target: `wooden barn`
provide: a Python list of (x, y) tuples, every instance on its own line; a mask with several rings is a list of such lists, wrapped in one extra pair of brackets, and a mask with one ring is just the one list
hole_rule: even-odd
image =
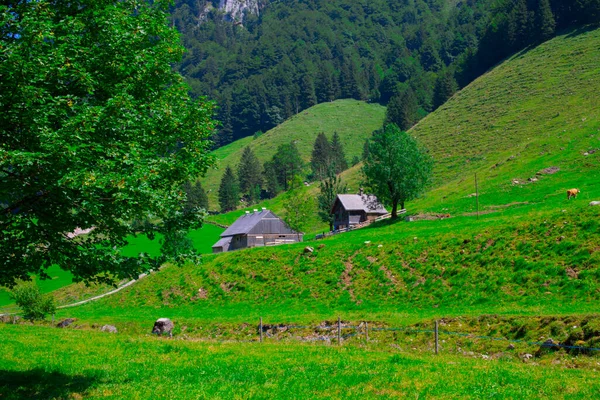
[(334, 230), (344, 229), (370, 221), (372, 221), (384, 215), (388, 214), (388, 212), (374, 195), (356, 194), (341, 194), (337, 196), (331, 211), (334, 216)]
[(270, 246), (300, 242), (303, 240), (303, 234), (292, 230), (278, 217), (273, 212), (263, 208), (261, 211), (255, 210), (251, 213), (248, 211), (234, 222), (226, 231), (221, 234), (221, 238), (216, 244), (212, 246), (213, 253), (218, 253), (246, 248), (265, 246)]

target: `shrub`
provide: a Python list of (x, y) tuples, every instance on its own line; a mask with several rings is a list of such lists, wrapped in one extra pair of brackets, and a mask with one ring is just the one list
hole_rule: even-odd
[(48, 314), (52, 314), (56, 311), (56, 306), (54, 302), (54, 298), (50, 295), (42, 295), (38, 286), (32, 282), (22, 282), (15, 287), (11, 292), (11, 297), (21, 309), (23, 313), (23, 318), (33, 321), (36, 320), (43, 320)]

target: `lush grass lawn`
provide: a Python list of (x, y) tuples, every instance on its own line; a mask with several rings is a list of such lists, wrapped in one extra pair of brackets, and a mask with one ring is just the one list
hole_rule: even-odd
[[(35, 279), (38, 285), (43, 293), (47, 293), (51, 292), (68, 285), (72, 283), (72, 275), (70, 272), (62, 270), (62, 269), (55, 265), (54, 265), (49, 268), (47, 272), (51, 279), (46, 280)], [(11, 300), (8, 292), (0, 288), (0, 307), (13, 303), (12, 298)]]
[[(189, 232), (189, 235), (198, 251), (202, 254), (212, 254), (212, 245), (220, 238), (218, 236), (225, 230), (212, 224), (206, 224), (200, 229)], [(72, 282), (72, 275), (67, 271), (63, 270), (57, 266), (51, 266), (48, 271), (51, 279), (47, 280), (35, 279), (43, 293), (48, 293), (71, 284)], [(149, 240), (146, 236), (129, 237), (129, 245), (122, 250), (126, 256), (134, 257), (143, 252), (156, 256), (160, 254), (158, 241), (159, 237), (153, 241)], [(0, 289), (0, 307), (8, 305), (13, 303), (9, 296), (8, 292)]]
[(568, 369), (559, 365), (544, 366), (527, 364), (513, 359), (484, 360), (453, 355), (436, 355), (388, 347), (365, 348), (357, 346), (343, 347), (288, 343), (234, 343), (194, 342), (66, 329), (24, 326), (0, 325), (0, 333), (3, 339), (3, 350), (0, 354), (0, 396), (4, 399), (39, 398), (319, 398), (532, 398), (594, 398), (600, 390), (596, 372), (590, 369)]

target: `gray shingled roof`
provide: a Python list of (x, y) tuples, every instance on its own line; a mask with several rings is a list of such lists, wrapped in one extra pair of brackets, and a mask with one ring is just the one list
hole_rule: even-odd
[(364, 211), (367, 213), (374, 213), (387, 214), (388, 212), (378, 200), (376, 196), (372, 195), (346, 194), (341, 194), (336, 197), (341, 203), (344, 208), (348, 211)]
[(228, 228), (221, 235), (221, 237), (234, 236), (234, 235), (245, 234), (249, 233), (262, 219), (267, 217), (272, 218), (277, 218), (271, 211), (267, 210), (263, 210), (259, 212), (255, 212), (243, 215), (239, 218)]
[(212, 246), (213, 248), (218, 247), (223, 247), (225, 251), (228, 249), (232, 239), (231, 235), (230, 237), (226, 237), (222, 238), (216, 243)]

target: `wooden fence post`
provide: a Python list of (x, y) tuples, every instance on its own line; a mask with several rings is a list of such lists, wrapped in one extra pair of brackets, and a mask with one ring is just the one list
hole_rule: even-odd
[(368, 322), (365, 321), (365, 328), (366, 342), (368, 342), (369, 341), (369, 337)]
[(435, 323), (435, 328), (434, 332), (435, 336), (435, 354), (437, 355), (439, 351), (439, 337), (438, 324), (438, 320), (436, 320)]
[(475, 173), (475, 179), (476, 197), (476, 204), (477, 214), (477, 218), (478, 220), (480, 215), (479, 208), (479, 197), (478, 184), (477, 173)]
[(260, 341), (262, 344), (263, 340), (263, 324), (262, 317), (260, 317), (259, 329), (260, 337)]
[(338, 338), (338, 345), (341, 345), (341, 319), (339, 315), (338, 317), (338, 330), (337, 334)]

